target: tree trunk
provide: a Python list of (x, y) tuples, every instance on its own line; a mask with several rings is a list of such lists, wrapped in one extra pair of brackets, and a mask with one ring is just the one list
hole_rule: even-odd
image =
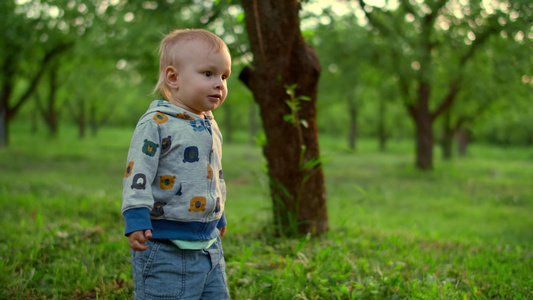
[(416, 165), (419, 169), (424, 170), (428, 170), (433, 168), (432, 159), (433, 161), (433, 134), (431, 118), (429, 118), (429, 115), (421, 115), (416, 120), (416, 134), (417, 150)]
[(430, 86), (426, 83), (422, 83), (419, 89), (419, 98), (417, 102), (418, 106), (414, 110), (414, 116), (416, 128), (416, 167), (422, 170), (428, 170), (433, 168), (433, 144), (434, 142), (432, 125), (433, 119), (428, 107), (430, 91)]
[[(266, 135), (266, 144), (262, 149), (267, 160), (271, 194), (273, 200), (274, 218), (275, 226), (279, 234), (313, 233), (320, 234), (328, 231), (325, 185), (318, 144), (318, 130), (316, 122), (316, 101), (320, 67), (316, 52), (305, 42), (299, 28), (299, 18), (300, 2), (296, 0), (243, 0), (246, 25), (254, 58), (253, 68), (246, 68), (240, 75), (240, 79), (250, 88), (259, 107)], [(299, 123), (293, 124), (284, 120), (284, 116), (292, 113), (285, 101), (290, 99), (286, 92), (287, 85), (298, 85), (294, 91), (296, 96), (308, 96), (310, 101), (300, 101), (301, 108), (297, 113), (298, 118), (308, 124), (304, 127)]]
[(86, 127), (87, 121), (86, 106), (85, 101), (84, 99), (80, 99), (80, 105), (79, 103), (80, 110), (79, 117), (77, 121), (78, 122), (79, 132), (79, 138), (82, 139), (86, 137)]
[(451, 119), (451, 112), (447, 111), (444, 116), (443, 125), (443, 134), (441, 142), (442, 154), (442, 158), (445, 160), (450, 160), (452, 157), (453, 152), (452, 150), (453, 142), (454, 130), (452, 129), (451, 122), (450, 117)]
[(466, 155), (467, 151), (467, 149), (470, 139), (469, 133), (465, 129), (461, 128), (457, 131), (458, 145), (458, 150), (459, 156), (463, 157)]
[(58, 122), (57, 113), (55, 108), (56, 104), (57, 92), (57, 66), (53, 66), (50, 73), (50, 88), (48, 100), (47, 110), (45, 114), (45, 119), (47, 126), (48, 124), (49, 132), (50, 136), (53, 137), (57, 136), (58, 132)]
[(0, 108), (0, 147), (6, 147), (8, 144), (8, 132), (7, 111), (6, 113), (7, 106), (3, 106), (1, 107)]
[(379, 107), (378, 122), (378, 132), (379, 146), (379, 150), (380, 152), (384, 152), (386, 148), (387, 136), (385, 121), (386, 113), (385, 97), (380, 97)]
[(89, 114), (89, 123), (91, 131), (91, 133), (93, 137), (96, 137), (98, 132), (98, 122), (96, 118), (96, 106), (93, 104), (90, 105)]
[(59, 55), (73, 46), (73, 43), (58, 44), (45, 54), (33, 77), (29, 79), (30, 85), (12, 107), (9, 106), (9, 101), (11, 96), (11, 92), (14, 87), (15, 81), (12, 79), (16, 77), (19, 67), (14, 55), (4, 58), (4, 67), (2, 71), (5, 76), (4, 76), (2, 84), (2, 93), (0, 101), (0, 147), (8, 146), (8, 123), (12, 118), (28, 100), (35, 90), (41, 78), (45, 71), (48, 64), (54, 57)]
[(525, 129), (527, 130), (527, 134), (525, 143), (527, 147), (531, 147), (533, 144), (533, 131)]
[[(0, 147), (4, 147), (8, 146), (9, 140), (9, 134), (8, 125), (10, 112), (9, 101), (14, 85), (12, 76), (4, 76), (2, 84), (1, 96), (0, 101)], [(4, 62), (3, 74), (10, 74), (12, 69), (9, 56)]]
[(348, 139), (349, 149), (354, 150), (356, 150), (357, 128), (357, 121), (358, 113), (356, 105), (354, 100), (353, 99), (354, 95), (349, 95), (347, 100), (348, 102), (349, 125), (349, 135)]
[(441, 144), (442, 156), (443, 160), (451, 160), (451, 159), (453, 155), (452, 146), (453, 148), (453, 136), (451, 136), (448, 134), (444, 134), (442, 138)]

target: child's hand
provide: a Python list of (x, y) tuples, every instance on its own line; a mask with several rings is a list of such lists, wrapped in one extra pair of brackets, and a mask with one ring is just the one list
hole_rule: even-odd
[(144, 245), (145, 242), (152, 237), (152, 235), (151, 230), (147, 229), (149, 230), (141, 230), (133, 232), (128, 235), (130, 248), (137, 251), (144, 251), (148, 249), (148, 245)]
[(220, 237), (224, 237), (226, 233), (226, 227), (223, 227), (219, 229), (220, 235)]

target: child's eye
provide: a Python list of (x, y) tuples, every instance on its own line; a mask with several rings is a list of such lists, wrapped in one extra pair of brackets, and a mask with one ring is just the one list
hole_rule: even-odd
[(208, 71), (204, 72), (204, 74), (207, 78), (208, 77), (212, 76), (212, 72)]
[(226, 75), (222, 75), (222, 79), (225, 80), (229, 77)]

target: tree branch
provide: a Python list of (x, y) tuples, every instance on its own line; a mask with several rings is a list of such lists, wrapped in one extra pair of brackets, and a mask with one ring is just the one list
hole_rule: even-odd
[(461, 67), (465, 65), (467, 61), (471, 59), (479, 47), (486, 42), (491, 35), (497, 32), (496, 28), (492, 26), (489, 26), (486, 31), (479, 35), (480, 36), (476, 35), (476, 39), (475, 39), (467, 52), (460, 58), (460, 62), (459, 62)]
[(410, 4), (408, 0), (400, 0), (400, 2), (402, 6), (407, 12), (412, 14), (412, 15), (416, 17), (417, 13), (414, 9), (412, 5)]
[(442, 113), (448, 109), (452, 104), (455, 98), (461, 87), (462, 80), (462, 70), (464, 66), (474, 55), (479, 48), (487, 41), (489, 37), (498, 30), (493, 26), (488, 26), (486, 30), (480, 35), (474, 41), (466, 53), (462, 55), (459, 61), (460, 69), (459, 73), (454, 79), (450, 81), (449, 85), (448, 92), (443, 101), (432, 115), (432, 119), (436, 118)]
[(444, 98), (444, 100), (435, 111), (431, 115), (431, 121), (435, 120), (438, 116), (450, 108), (456, 97), (460, 89), (460, 88), (462, 81), (462, 76), (459, 76), (459, 77), (451, 81), (448, 86), (448, 92)]
[(251, 78), (253, 75), (254, 70), (253, 69), (251, 66), (245, 66), (240, 73), (238, 79), (242, 82), (251, 90), (250, 84)]
[(7, 120), (8, 122), (29, 98), (36, 88), (47, 66), (54, 57), (67, 50), (71, 48), (75, 44), (72, 42), (67, 43), (58, 45), (51, 50), (45, 54), (41, 63), (38, 71), (31, 81), (29, 87), (26, 91), (12, 108), (7, 107)]
[(468, 116), (464, 115), (459, 118), (453, 129), (455, 132), (461, 128), (463, 124), (471, 121), (482, 114), (482, 113), (490, 107), (490, 105), (494, 103), (494, 101), (486, 101), (480, 106), (472, 113), (471, 112)]
[(358, 0), (358, 2), (366, 16), (369, 21), (370, 24), (378, 29), (381, 33), (385, 35), (390, 35), (392, 31), (388, 28), (382, 23), (377, 20), (371, 13), (367, 12), (364, 8), (367, 4), (362, 0)]

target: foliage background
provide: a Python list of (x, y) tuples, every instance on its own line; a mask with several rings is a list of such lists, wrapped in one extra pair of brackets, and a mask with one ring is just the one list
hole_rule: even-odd
[[(231, 227), (224, 242), (230, 291), (234, 299), (533, 299), (531, 272), (533, 268), (532, 180), (533, 140), (531, 4), (527, 1), (478, 1), (474, 5), (490, 7), (504, 15), (500, 25), (513, 25), (515, 31), (500, 30), (480, 48), (472, 62), (464, 66), (465, 85), (450, 112), (452, 123), (464, 118), (460, 129), (469, 132), (471, 143), (467, 155), (444, 160), (438, 147), (434, 172), (422, 173), (412, 167), (414, 126), (405, 109), (392, 68), (399, 62), (387, 52), (398, 43), (374, 32), (364, 18), (366, 12), (396, 14), (397, 26), (413, 37), (416, 33), (403, 10), (384, 6), (362, 7), (355, 2), (303, 1), (302, 28), (308, 41), (317, 49), (322, 65), (318, 119), (327, 185), (331, 232), (321, 237), (280, 238), (271, 235), (271, 211), (265, 167), (259, 144), (264, 141), (258, 111), (250, 93), (237, 79), (240, 70), (251, 61), (239, 1), (143, 1), (21, 0), (0, 2), (0, 41), (2, 104), (14, 110), (9, 122), (10, 146), (0, 148), (0, 299), (129, 299), (133, 295), (127, 244), (122, 234), (120, 210), (121, 181), (131, 130), (154, 96), (150, 94), (157, 77), (157, 45), (162, 35), (175, 27), (203, 27), (223, 36), (232, 51), (235, 66), (229, 83), (230, 97), (216, 114), (225, 136), (225, 165), (232, 204), (227, 207)], [(457, 36), (438, 36), (441, 43), (459, 42), (441, 54), (443, 58), (456, 56), (455, 47), (466, 47), (468, 30), (458, 31)], [(436, 96), (443, 96), (439, 79), (453, 72), (453, 65), (439, 64), (436, 68)], [(443, 136), (446, 118), (437, 118), (434, 129), (437, 140)], [(407, 74), (416, 74), (416, 64), (406, 56), (407, 67), (399, 68)], [(470, 1), (444, 1), (464, 12)], [(392, 3), (432, 5), (440, 1), (387, 1)], [(356, 143), (350, 145), (352, 125), (356, 127)], [(385, 147), (380, 148), (380, 136), (386, 139)], [(482, 12), (478, 11), (472, 17), (474, 24)]]
[[(58, 124), (77, 123), (84, 121), (95, 129), (104, 124), (112, 126), (133, 126), (149, 101), (156, 96), (150, 94), (157, 77), (157, 46), (163, 34), (174, 28), (187, 27), (202, 27), (219, 34), (228, 43), (234, 59), (233, 74), (237, 75), (253, 58), (248, 49), (242, 9), (237, 1), (130, 1), (19, 0), (2, 2), (2, 65), (5, 71), (0, 75), (5, 84), (9, 78), (12, 90), (7, 103), (11, 108), (28, 92), (31, 81), (42, 71), (36, 87), (23, 102), (22, 111), (16, 111), (13, 117), (32, 122), (37, 126), (53, 126), (45, 118), (53, 111)], [(412, 139), (414, 126), (405, 108), (393, 69), (397, 64), (405, 76), (416, 75), (417, 52), (406, 52), (401, 61), (391, 56), (389, 49), (406, 47), (408, 43), (416, 43), (416, 24), (410, 21), (408, 8), (417, 6), (390, 1), (384, 6), (359, 5), (355, 2), (336, 2), (304, 1), (301, 14), (303, 31), (319, 54), (323, 70), (320, 83), (318, 120), (320, 132), (347, 140), (350, 132), (350, 110), (357, 110), (357, 135), (363, 137), (380, 136), (398, 139)], [(442, 45), (435, 59), (434, 98), (444, 97), (446, 79), (457, 71), (457, 66), (448, 62), (469, 46), (469, 33), (483, 30), (483, 22), (498, 17), (501, 25), (477, 51), (471, 61), (464, 66), (464, 85), (450, 111), (452, 120), (467, 119), (460, 128), (467, 130), (474, 139), (493, 143), (529, 145), (533, 142), (533, 132), (531, 116), (532, 60), (531, 4), (526, 1), (486, 1), (464, 5), (458, 0), (421, 2), (420, 8), (446, 3), (436, 27), (434, 40)], [(227, 102), (217, 115), (229, 141), (235, 136), (250, 135), (249, 139), (254, 139), (261, 125), (251, 94), (238, 80), (238, 76), (231, 76), (229, 84), (231, 91)], [(412, 41), (407, 42), (375, 32), (364, 15), (369, 12), (391, 16), (391, 26), (401, 28)], [(68, 49), (54, 56), (52, 60), (43, 65), (43, 56), (61, 45), (68, 45)], [(438, 117), (434, 129), (437, 142), (443, 136), (442, 117)], [(56, 87), (52, 93), (50, 79), (53, 72), (57, 72)]]

